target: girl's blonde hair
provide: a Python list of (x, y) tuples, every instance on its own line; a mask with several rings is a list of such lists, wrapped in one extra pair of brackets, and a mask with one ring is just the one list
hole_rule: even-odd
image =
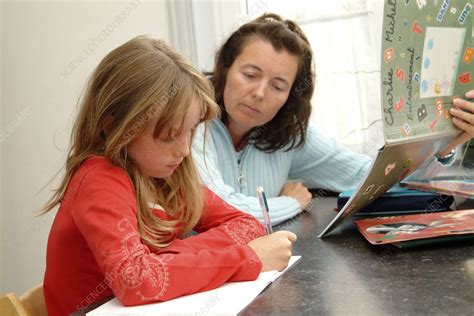
[[(208, 121), (218, 116), (219, 110), (215, 102), (212, 85), (178, 53), (162, 41), (142, 36), (138, 36), (110, 52), (95, 69), (81, 101), (80, 111), (73, 127), (71, 138), (71, 145), (65, 165), (65, 175), (59, 187), (42, 210), (43, 214), (51, 210), (62, 201), (70, 179), (82, 163), (91, 156), (100, 155), (127, 171), (134, 185), (137, 198), (137, 215), (140, 236), (147, 244), (158, 248), (167, 246), (173, 239), (190, 231), (197, 223), (203, 212), (203, 190), (191, 154), (187, 157), (170, 177), (163, 179), (152, 178), (141, 173), (131, 160), (127, 158), (127, 144), (146, 127), (153, 117), (159, 116), (155, 129), (155, 135), (169, 131), (174, 127), (182, 126), (187, 110), (194, 99), (198, 100), (201, 106), (202, 121)], [(154, 215), (148, 202), (159, 203), (173, 219), (163, 220)]]

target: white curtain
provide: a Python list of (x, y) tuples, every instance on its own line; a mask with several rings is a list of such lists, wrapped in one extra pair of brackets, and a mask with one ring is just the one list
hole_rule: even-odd
[[(312, 101), (313, 111), (311, 122), (328, 135), (357, 151), (372, 155), (384, 144), (383, 137), (380, 104), (380, 56), (383, 1), (377, 0), (333, 0), (329, 1), (317, 0), (310, 1), (294, 0), (290, 2), (279, 0), (266, 1), (267, 12), (274, 12), (299, 23), (310, 40), (314, 52), (317, 78), (315, 93)], [(248, 6), (251, 7), (255, 1), (248, 0)]]

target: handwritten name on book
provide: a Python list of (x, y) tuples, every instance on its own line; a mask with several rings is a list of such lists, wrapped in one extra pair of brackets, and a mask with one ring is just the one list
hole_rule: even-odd
[(395, 26), (396, 6), (396, 0), (388, 0), (386, 4), (390, 7), (390, 14), (385, 15), (388, 19), (387, 18), (388, 27), (386, 31), (385, 32), (385, 40), (389, 42), (393, 42), (392, 36), (394, 35), (395, 31)]

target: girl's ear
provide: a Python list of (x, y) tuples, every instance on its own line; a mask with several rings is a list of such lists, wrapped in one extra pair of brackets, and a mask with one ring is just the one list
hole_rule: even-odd
[(113, 113), (109, 113), (104, 119), (101, 134), (102, 138), (105, 140), (108, 134), (111, 132), (113, 120), (114, 120), (114, 116)]

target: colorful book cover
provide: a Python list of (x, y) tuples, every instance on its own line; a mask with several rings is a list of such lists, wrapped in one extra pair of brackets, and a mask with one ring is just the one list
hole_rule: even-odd
[(384, 30), (382, 34), (382, 63), (381, 67), (382, 117), (385, 139), (387, 144), (420, 138), (457, 133), (450, 120), (449, 110), (455, 97), (464, 97), (465, 92), (473, 87), (472, 78), (474, 46), (472, 23), (472, 9), (474, 2), (463, 0), (416, 1), (412, 0), (395, 1), (391, 0), (385, 2), (384, 19)]
[(381, 106), (385, 145), (377, 154), (366, 176), (344, 207), (318, 237), (323, 237), (337, 226), (341, 221), (368, 205), (394, 185), (421, 166), (454, 139), (460, 132), (453, 127), (449, 113), (453, 99), (457, 96), (461, 97), (473, 87), (472, 78), (474, 51), (473, 0), (442, 0), (438, 1), (414, 0), (385, 0), (382, 33), (381, 84)]
[(474, 210), (462, 210), (455, 211), (415, 214), (407, 215), (384, 217), (356, 220), (355, 223), (359, 230), (370, 243), (375, 245), (404, 243), (417, 240), (421, 246), (421, 240), (428, 239), (438, 242), (443, 238), (450, 239), (462, 237), (474, 237)]

